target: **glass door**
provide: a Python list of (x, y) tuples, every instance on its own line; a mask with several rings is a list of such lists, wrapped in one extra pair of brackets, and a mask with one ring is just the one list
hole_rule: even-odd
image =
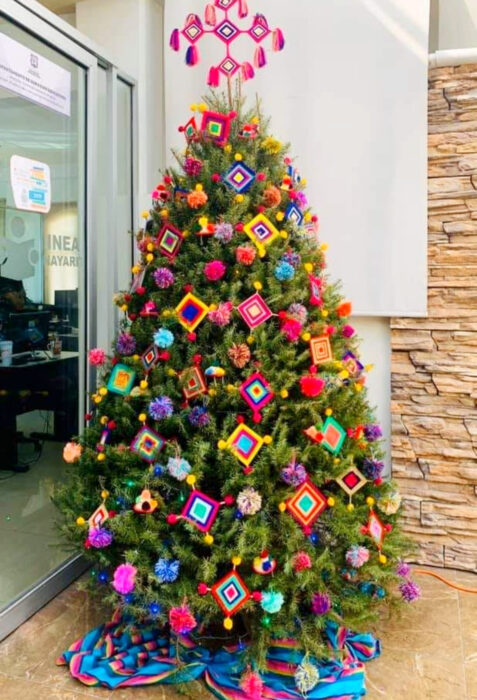
[(0, 628), (2, 612), (64, 565), (69, 556), (60, 546), (54, 524), (55, 512), (51, 497), (54, 484), (62, 480), (66, 466), (62, 458), (63, 445), (79, 432), (84, 411), (84, 361), (86, 330), (86, 254), (85, 239), (86, 119), (87, 69), (32, 35), (8, 19), (0, 16), (0, 560)]

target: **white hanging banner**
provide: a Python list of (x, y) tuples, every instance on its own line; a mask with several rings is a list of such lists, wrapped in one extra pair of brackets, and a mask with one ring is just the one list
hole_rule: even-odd
[(58, 65), (13, 39), (4, 34), (0, 33), (0, 87), (19, 95), (30, 101), (64, 115), (70, 116), (71, 110), (71, 73)]
[(32, 211), (39, 213), (49, 213), (51, 205), (51, 182), (50, 169), (48, 165), (35, 160), (16, 155), (13, 155), (10, 160), (10, 172), (11, 184), (16, 208), (21, 210)]

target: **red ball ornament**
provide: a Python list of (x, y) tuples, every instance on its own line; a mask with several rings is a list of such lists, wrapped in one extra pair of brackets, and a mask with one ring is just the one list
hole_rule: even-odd
[(236, 422), (239, 424), (243, 424), (245, 421), (245, 420), (244, 416), (240, 415), (239, 414), (236, 418)]
[(217, 183), (219, 183), (221, 180), (221, 175), (217, 173), (214, 173), (211, 177), (212, 182)]
[(159, 359), (163, 361), (168, 361), (170, 358), (170, 354), (168, 351), (164, 351), (159, 354)]
[(266, 174), (262, 172), (259, 172), (257, 175), (257, 179), (260, 183), (261, 182), (265, 181), (266, 177)]
[(313, 223), (317, 223), (319, 219), (317, 215), (313, 215), (312, 220)]
[(268, 558), (269, 554), (268, 550), (263, 550), (260, 555), (261, 558), (264, 559)]
[(365, 525), (360, 528), (360, 530), (361, 534), (366, 535), (368, 534), (368, 527)]
[(173, 181), (171, 177), (167, 175), (164, 178), (164, 183), (167, 185), (171, 185)]
[(373, 481), (374, 485), (379, 487), (380, 486), (381, 486), (383, 482), (383, 478), (381, 477), (379, 477)]
[(134, 322), (137, 318), (137, 314), (133, 313), (132, 313), (128, 315), (129, 319)]
[(244, 227), (243, 223), (239, 222), (235, 225), (235, 230), (238, 232), (242, 232), (244, 228)]
[(195, 365), (199, 365), (202, 363), (202, 359), (203, 359), (201, 354), (195, 354), (193, 357), (193, 361)]
[(294, 190), (290, 190), (289, 193), (288, 193), (291, 200), (296, 200), (297, 196), (297, 194)]
[(262, 594), (260, 591), (256, 591), (252, 593), (252, 598), (254, 601), (255, 602), (261, 602), (262, 598)]
[(208, 591), (208, 586), (204, 583), (199, 583), (197, 589), (198, 594), (202, 596), (203, 596), (207, 595)]
[(146, 288), (142, 286), (141, 286), (136, 289), (136, 293), (140, 296), (143, 296), (146, 292)]
[(326, 332), (328, 335), (332, 335), (336, 332), (336, 328), (333, 326), (331, 325), (326, 328)]
[(312, 528), (309, 526), (304, 526), (303, 528), (303, 532), (308, 538), (312, 533)]
[(114, 519), (112, 518), (116, 517), (117, 513), (115, 510), (110, 510), (108, 513), (110, 519)]
[(255, 424), (259, 424), (262, 420), (262, 417), (260, 413), (256, 412), (254, 412), (252, 418), (252, 419)]
[(317, 374), (317, 369), (316, 365), (311, 365), (309, 369), (310, 374)]
[(285, 311), (279, 311), (278, 316), (278, 318), (282, 321), (286, 320), (287, 318), (287, 312)]
[(85, 421), (89, 421), (92, 420), (93, 416), (91, 413), (86, 413), (84, 417), (85, 419)]
[(393, 526), (390, 524), (386, 524), (385, 527), (386, 532), (388, 533), (392, 532)]
[(291, 165), (292, 164), (292, 160), (290, 156), (286, 156), (284, 159), (284, 163), (287, 165)]
[(84, 543), (85, 550), (86, 549), (90, 549), (91, 547), (91, 543), (89, 539), (90, 538), (87, 538)]
[(113, 357), (111, 361), (111, 365), (114, 366), (119, 362), (119, 358), (115, 357)]
[(266, 209), (264, 205), (258, 205), (257, 208), (258, 213), (264, 213)]
[(187, 334), (187, 340), (190, 342), (195, 342), (197, 338), (197, 334), (195, 332), (191, 332)]
[(130, 302), (132, 298), (131, 294), (127, 293), (125, 294), (124, 295), (124, 299), (126, 303), (128, 303)]
[(113, 430), (116, 429), (117, 425), (115, 421), (113, 420), (112, 420), (107, 423), (107, 427), (109, 430)]
[(177, 524), (178, 520), (178, 516), (174, 514), (169, 514), (166, 519), (166, 521), (169, 525), (173, 525)]
[(188, 283), (189, 284), (184, 285), (183, 289), (185, 293), (190, 293), (193, 291), (194, 287), (192, 284)]
[(252, 467), (250, 466), (246, 466), (248, 467), (244, 467), (243, 471), (244, 475), (248, 476), (249, 475), (254, 471)]
[(224, 501), (225, 505), (229, 507), (233, 505), (235, 502), (235, 500), (233, 496), (231, 495), (226, 495), (224, 499)]
[(311, 375), (301, 377), (300, 382), (300, 389), (303, 395), (310, 397), (316, 397), (321, 394), (325, 387), (325, 381), (318, 377)]

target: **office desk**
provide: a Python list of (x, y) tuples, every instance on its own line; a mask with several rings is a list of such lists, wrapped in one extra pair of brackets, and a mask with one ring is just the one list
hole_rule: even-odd
[(35, 410), (54, 411), (54, 438), (61, 442), (65, 442), (78, 432), (78, 364), (79, 352), (62, 352), (61, 356), (54, 356), (46, 361), (29, 363), (24, 365), (0, 366), (0, 469), (6, 469), (18, 463), (16, 431), (16, 416)]

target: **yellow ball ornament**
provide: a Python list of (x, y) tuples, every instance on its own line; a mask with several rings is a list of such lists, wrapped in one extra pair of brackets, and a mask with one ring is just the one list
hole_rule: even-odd
[(223, 624), (225, 630), (230, 631), (233, 629), (233, 620), (230, 618), (225, 618)]
[(242, 561), (242, 558), (239, 556), (234, 556), (232, 559), (232, 564), (237, 567), (241, 565)]
[(106, 459), (106, 457), (104, 453), (99, 453), (97, 456), (97, 461), (102, 462), (104, 462)]
[(149, 217), (149, 211), (147, 210), (143, 210), (141, 213), (141, 217), (145, 219), (148, 219)]
[(333, 462), (336, 466), (340, 464), (341, 462), (340, 458), (334, 458)]
[(279, 222), (283, 221), (285, 217), (285, 216), (284, 212), (280, 211), (276, 213), (276, 220)]
[(333, 497), (329, 497), (327, 501), (329, 507), (334, 507), (335, 505), (335, 499)]
[(305, 263), (304, 268), (307, 273), (312, 273), (314, 268), (313, 264), (311, 263)]
[(217, 395), (217, 391), (213, 388), (211, 388), (208, 393), (209, 395), (209, 397), (215, 397)]
[(280, 237), (284, 240), (288, 239), (289, 235), (287, 231), (283, 230), (281, 231), (280, 232)]
[(255, 340), (254, 336), (248, 336), (247, 340), (247, 344), (250, 345), (252, 345), (255, 341)]
[(263, 289), (263, 286), (261, 282), (260, 281), (256, 281), (253, 284), (253, 288), (254, 286), (255, 290), (260, 291)]
[(169, 215), (169, 211), (166, 209), (162, 209), (160, 213), (161, 217), (165, 219), (166, 217), (167, 219)]
[(107, 424), (109, 420), (107, 416), (102, 416), (100, 419), (100, 423), (101, 425), (105, 425)]
[(102, 396), (106, 396), (108, 393), (108, 389), (105, 387), (101, 387), (99, 390), (99, 394)]
[(187, 477), (186, 482), (189, 486), (193, 486), (195, 485), (197, 481), (197, 477), (195, 475), (191, 474), (190, 473)]
[(387, 563), (388, 560), (386, 555), (382, 554), (380, 554), (379, 557), (379, 563), (383, 564), (383, 565)]
[(333, 415), (333, 410), (331, 408), (327, 408), (325, 411), (325, 415), (329, 417)]
[(110, 493), (106, 490), (103, 490), (101, 493), (101, 497), (104, 501), (105, 500), (108, 498), (109, 494)]
[(86, 523), (85, 519), (81, 516), (76, 519), (76, 524), (81, 527), (85, 525)]
[(309, 342), (311, 339), (311, 334), (308, 332), (304, 332), (301, 337), (304, 342)]
[(135, 354), (136, 355), (133, 355), (131, 359), (136, 362), (139, 361), (140, 358), (139, 355)]
[(204, 538), (204, 543), (208, 546), (212, 546), (214, 542), (214, 539), (212, 535), (208, 534), (206, 534)]
[(324, 252), (326, 252), (328, 250), (329, 246), (327, 243), (322, 243), (320, 247), (320, 249)]
[(121, 311), (125, 313), (128, 311), (128, 306), (127, 304), (123, 304), (120, 308)]
[(198, 110), (202, 113), (204, 113), (208, 108), (206, 104), (204, 103), (200, 103), (198, 107)]
[(132, 274), (134, 275), (139, 274), (140, 270), (140, 267), (138, 266), (133, 266), (131, 269)]
[(102, 397), (100, 396), (95, 396), (94, 399), (94, 403), (99, 405), (102, 401)]
[(224, 151), (227, 153), (231, 153), (232, 150), (232, 146), (229, 144), (228, 144), (224, 147)]
[(354, 511), (355, 509), (355, 507), (353, 503), (349, 503), (347, 506), (347, 509), (350, 513)]
[(146, 260), (149, 264), (150, 263), (154, 261), (154, 255), (152, 253), (148, 253), (146, 256)]
[(201, 183), (197, 183), (195, 187), (195, 190), (198, 191), (203, 191), (204, 188), (202, 184)]
[(237, 194), (235, 197), (235, 201), (238, 203), (243, 203), (244, 199), (244, 195), (240, 194)]
[(289, 393), (288, 390), (284, 389), (280, 391), (280, 394), (281, 398), (286, 399), (289, 397)]
[(282, 502), (283, 503), (280, 503), (278, 507), (279, 511), (283, 513), (285, 512), (287, 508), (286, 503)]
[(223, 450), (222, 451), (227, 449), (227, 442), (223, 440), (219, 440), (217, 444), (219, 450)]
[(173, 369), (169, 369), (168, 372), (168, 376), (172, 377), (177, 375), (177, 372)]
[(145, 413), (141, 413), (140, 415), (139, 413), (138, 419), (141, 423), (145, 423), (147, 419), (147, 415)]
[(153, 252), (155, 248), (154, 244), (150, 243), (147, 246), (147, 251), (149, 252)]
[(194, 112), (198, 110), (198, 105), (194, 103), (193, 102), (190, 106), (190, 111)]
[(329, 315), (329, 311), (325, 309), (324, 308), (321, 312), (321, 316), (324, 318), (327, 318)]
[(268, 445), (272, 444), (273, 440), (272, 436), (268, 435), (267, 435), (263, 438), (264, 444)]
[(375, 499), (372, 497), (368, 497), (366, 500), (367, 505), (371, 507), (375, 505)]
[(243, 155), (240, 153), (236, 153), (235, 156), (235, 160), (239, 162), (243, 160)]
[(143, 390), (147, 389), (148, 387), (148, 382), (145, 380), (141, 380), (140, 385), (140, 389)]

